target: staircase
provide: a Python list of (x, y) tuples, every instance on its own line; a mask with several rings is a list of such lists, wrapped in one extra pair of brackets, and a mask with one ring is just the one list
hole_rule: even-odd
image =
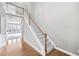
[[(39, 45), (41, 49), (40, 53), (41, 51), (42, 53), (42, 55), (47, 55), (50, 51), (54, 49), (55, 44), (53, 42), (49, 37), (47, 33), (41, 29), (41, 28), (34, 20), (31, 14), (29, 13), (27, 12), (29, 11), (27, 11), (23, 8), (24, 13), (23, 18), (24, 16), (24, 20), (23, 20), (28, 26), (30, 30), (34, 36), (35, 38), (36, 36), (36, 40)], [(15, 4), (11, 3), (7, 3), (9, 4), (18, 8)], [(7, 4), (6, 3), (6, 5), (7, 5)]]
[(54, 49), (55, 45), (53, 41), (48, 37), (47, 33), (44, 32), (41, 28), (41, 26), (40, 28), (38, 24), (37, 26), (37, 24), (32, 17), (28, 12), (25, 11), (25, 13), (27, 13), (29, 18), (29, 21), (27, 21), (26, 20), (25, 18), (25, 23), (26, 22), (28, 22), (28, 23), (32, 30), (34, 32), (42, 46), (42, 48), (39, 43), (39, 45), (42, 49), (43, 47), (43, 51), (45, 48), (45, 52), (44, 55), (47, 55), (50, 51)]

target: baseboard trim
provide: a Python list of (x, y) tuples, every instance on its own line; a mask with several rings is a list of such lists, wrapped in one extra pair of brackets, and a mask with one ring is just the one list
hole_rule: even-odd
[(24, 41), (33, 48), (39, 53), (43, 56), (45, 55), (41, 52), (39, 51), (41, 50), (39, 50), (34, 46), (27, 41), (25, 39)]
[(77, 56), (77, 55), (67, 51), (58, 47), (54, 47), (54, 48), (67, 54), (71, 56)]

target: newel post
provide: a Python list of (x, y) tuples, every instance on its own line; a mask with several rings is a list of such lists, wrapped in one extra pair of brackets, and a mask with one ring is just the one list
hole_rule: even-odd
[(47, 33), (45, 33), (45, 56), (47, 56)]

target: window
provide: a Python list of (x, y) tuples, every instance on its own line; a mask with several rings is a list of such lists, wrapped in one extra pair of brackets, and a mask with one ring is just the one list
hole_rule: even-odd
[(22, 27), (21, 22), (22, 18), (20, 17), (9, 15), (7, 15), (7, 32), (10, 33), (21, 33), (21, 25)]

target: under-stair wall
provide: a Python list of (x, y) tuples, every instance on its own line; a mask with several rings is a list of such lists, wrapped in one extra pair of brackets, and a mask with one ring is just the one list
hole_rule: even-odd
[(43, 55), (41, 51), (40, 46), (38, 44), (36, 39), (30, 29), (27, 25), (28, 24), (24, 23), (24, 35), (23, 40), (30, 45), (38, 52)]

